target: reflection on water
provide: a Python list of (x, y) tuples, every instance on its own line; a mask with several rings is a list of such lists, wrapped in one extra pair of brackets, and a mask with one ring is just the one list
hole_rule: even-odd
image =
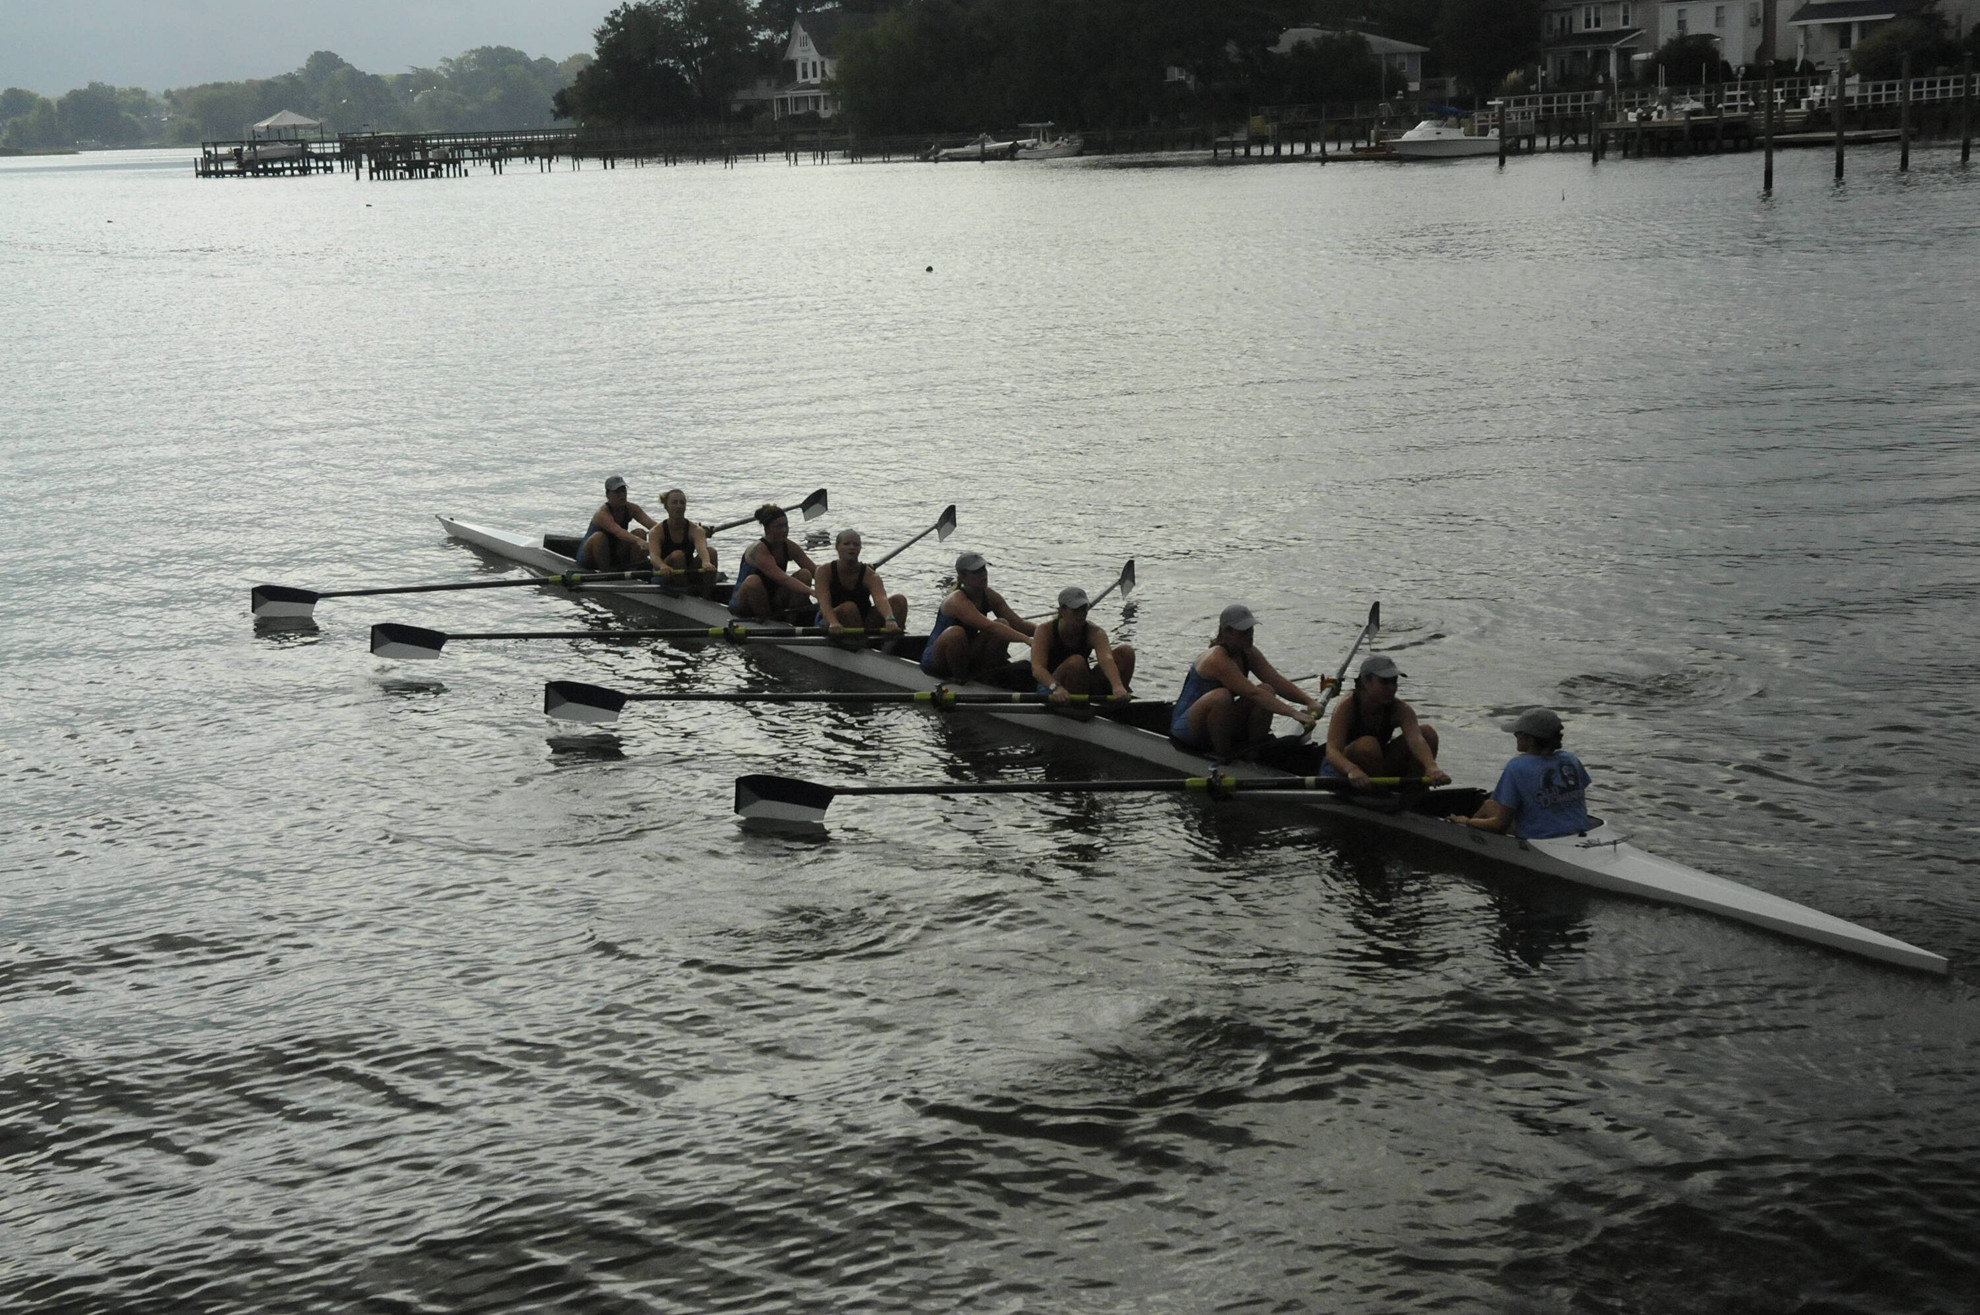
[[(967, 547), (1023, 614), (1136, 559), (1138, 589), (1094, 618), (1141, 653), (1140, 694), (1170, 696), (1228, 601), (1247, 601), (1281, 670), (1333, 672), (1374, 601), (1454, 774), (1487, 785), (1512, 748), (1496, 723), (1534, 702), (1559, 707), (1607, 812), (1646, 846), (1972, 961), (1971, 802), (1980, 778), (1972, 538), (1958, 512), (1980, 501), (1965, 299), (1977, 253), (1971, 175), (1926, 149), (1905, 181), (1871, 148), (1836, 190), (1816, 159), (1786, 156), (1767, 202), (1751, 156), (1654, 163), (1522, 158), (1506, 168), (631, 169), (355, 187), (334, 178), (226, 188), (193, 181), (181, 155), (0, 162), (0, 378), (10, 405), (0, 509), (25, 528), (0, 578), (10, 698), (0, 703), (4, 1050), (0, 1294), (22, 1309), (670, 1308), (1091, 1309), (1701, 1309), (1964, 1310), (1974, 1285), (1973, 994), (1705, 918), (1486, 868), (1363, 826), (1165, 794), (847, 798), (799, 835), (738, 826), (731, 783), (748, 771), (844, 782), (1080, 780), (1121, 766), (987, 719), (892, 708), (640, 703), (607, 732), (544, 723), (546, 679), (643, 692), (844, 685), (790, 652), (714, 644), (462, 643), (421, 672), (370, 657), (368, 626), (397, 619), (454, 633), (652, 625), (625, 605), (536, 588), (332, 600), (291, 630), (251, 624), (240, 587), (265, 580), (325, 590), (498, 577), (509, 569), (441, 536), (436, 512), (534, 532), (574, 530), (612, 472), (649, 508), (674, 484), (713, 522), (828, 484), (834, 512), (801, 532), (814, 554), (849, 525), (884, 552), (957, 503), (958, 536), (918, 543), (884, 568), (924, 625)], [(717, 536), (732, 563), (752, 527)]]

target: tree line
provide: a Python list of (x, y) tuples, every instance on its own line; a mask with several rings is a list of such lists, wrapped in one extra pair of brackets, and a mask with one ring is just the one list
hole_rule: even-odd
[(506, 47), (479, 47), (430, 67), (383, 75), (365, 73), (330, 51), (315, 52), (299, 69), (273, 78), (203, 84), (156, 93), (137, 87), (115, 87), (98, 81), (51, 99), (21, 88), (0, 90), (0, 146), (28, 150), (72, 149), (81, 146), (140, 146), (242, 139), (249, 125), (286, 108), (324, 122), (326, 131), (443, 131), (543, 127), (553, 124), (553, 100), (591, 58), (580, 54), (559, 62)]

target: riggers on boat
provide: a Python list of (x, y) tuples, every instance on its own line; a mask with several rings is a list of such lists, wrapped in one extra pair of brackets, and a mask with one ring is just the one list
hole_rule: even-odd
[[(1712, 913), (1792, 937), (1908, 968), (1945, 974), (1948, 962), (1940, 955), (1760, 890), (1652, 855), (1629, 844), (1626, 837), (1605, 820), (1586, 834), (1543, 840), (1527, 840), (1449, 824), (1448, 814), (1474, 812), (1485, 792), (1461, 788), (1368, 797), (1345, 797), (1329, 792), (1252, 787), (1244, 794), (1411, 834), (1453, 849), (1597, 889)], [(1039, 716), (1035, 709), (987, 707), (972, 712), (1030, 731), (1077, 741), (1183, 778), (1210, 776), (1204, 756), (1181, 749), (1166, 736), (1167, 708), (1149, 701), (1119, 715)], [(884, 653), (822, 645), (786, 651), (893, 689), (995, 692), (987, 685), (948, 686), (920, 671), (917, 652)], [(449, 535), (543, 577), (573, 570), (572, 559), (545, 546), (545, 540), (442, 516), (439, 521)], [(586, 590), (712, 628), (731, 621), (724, 601), (648, 584), (625, 584)], [(1224, 775), (1249, 781), (1280, 779), (1291, 785), (1298, 774), (1253, 761), (1222, 765)]]

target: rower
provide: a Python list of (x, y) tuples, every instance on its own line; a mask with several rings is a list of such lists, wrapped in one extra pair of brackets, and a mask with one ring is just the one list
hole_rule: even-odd
[(1438, 736), (1433, 727), (1421, 724), (1411, 706), (1396, 696), (1402, 674), (1390, 657), (1375, 653), (1361, 663), (1352, 694), (1338, 705), (1330, 718), (1321, 776), (1346, 777), (1356, 789), (1366, 788), (1369, 776), (1402, 777), (1413, 763), (1420, 768), (1420, 774), (1433, 785), (1448, 784), (1450, 779), (1436, 763)]
[(858, 530), (845, 527), (834, 538), (835, 559), (817, 576), (818, 624), (836, 637), (848, 627), (864, 629), (868, 634), (882, 630), (890, 634), (899, 634), (907, 616), (907, 601), (903, 594), (888, 595), (879, 573), (859, 560), (863, 540)]
[(1131, 644), (1112, 645), (1105, 630), (1087, 620), (1090, 599), (1082, 587), (1068, 586), (1059, 593), (1057, 613), (1051, 623), (1038, 625), (1031, 636), (1031, 670), (1039, 691), (1048, 695), (1050, 703), (1065, 704), (1071, 696), (1092, 694), (1103, 677), (1113, 698), (1127, 700), (1136, 657)]
[(1169, 735), (1180, 747), (1210, 751), (1220, 762), (1250, 757), (1267, 743), (1274, 714), (1291, 717), (1308, 730), (1317, 722), (1316, 700), (1278, 672), (1253, 643), (1256, 621), (1248, 606), (1236, 602), (1223, 609), (1211, 647), (1191, 665), (1173, 710)]
[(1507, 763), (1492, 793), (1474, 815), (1450, 814), (1449, 821), (1501, 834), (1510, 830), (1522, 839), (1543, 839), (1588, 832), (1595, 825), (1586, 810), (1585, 792), (1591, 778), (1577, 757), (1561, 747), (1565, 728), (1558, 715), (1546, 707), (1534, 707), (1500, 728), (1515, 735), (1516, 756)]
[(633, 567), (649, 553), (644, 529), (632, 529), (634, 522), (645, 528), (654, 527), (655, 521), (637, 505), (629, 502), (625, 478), (614, 474), (605, 481), (606, 501), (593, 514), (575, 558), (576, 565), (583, 570), (625, 570)]
[(941, 603), (920, 661), (924, 672), (939, 679), (966, 681), (976, 679), (1007, 663), (1010, 644), (1029, 644), (1037, 626), (1015, 613), (999, 592), (989, 588), (986, 558), (972, 550), (956, 557), (957, 588)]
[[(777, 504), (763, 504), (754, 515), (762, 529), (761, 537), (742, 553), (729, 609), (732, 615), (768, 619), (805, 606), (813, 596), (812, 581), (817, 566), (802, 549), (788, 538), (789, 518)], [(794, 561), (799, 569), (790, 569)]]
[(647, 535), (648, 554), (656, 576), (664, 581), (671, 581), (673, 574), (693, 568), (705, 573), (704, 578), (712, 579), (717, 557), (708, 540), (707, 527), (686, 520), (687, 497), (682, 489), (668, 490), (663, 499), (667, 517)]

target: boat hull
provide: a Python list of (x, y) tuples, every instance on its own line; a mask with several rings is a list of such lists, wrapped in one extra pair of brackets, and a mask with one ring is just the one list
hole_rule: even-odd
[(1418, 141), (1410, 141), (1400, 137), (1385, 144), (1399, 159), (1450, 159), (1497, 155), (1499, 150), (1498, 138), (1455, 137)]
[[(1945, 974), (1948, 964), (1942, 956), (1766, 892), (1647, 853), (1632, 846), (1606, 822), (1587, 834), (1532, 842), (1447, 822), (1453, 796), (1479, 797), (1476, 791), (1432, 792), (1413, 809), (1379, 811), (1353, 800), (1320, 791), (1247, 790), (1245, 797), (1281, 802), (1314, 813), (1408, 833), (1436, 844), (1504, 864), (1621, 895), (1696, 909), (1796, 938), (1912, 969)], [(1185, 776), (1206, 776), (1219, 770), (1202, 755), (1179, 748), (1164, 734), (1102, 716), (1085, 718), (986, 708), (971, 713), (995, 718), (1018, 730), (1082, 743), (1147, 766)], [(931, 690), (946, 684), (926, 675), (915, 661), (870, 650), (820, 646), (778, 650), (896, 689)], [(572, 559), (546, 549), (539, 539), (442, 516), (439, 522), (450, 536), (542, 575), (573, 570)], [(724, 604), (643, 583), (583, 590), (710, 627), (727, 625), (731, 618)], [(1292, 779), (1289, 774), (1251, 762), (1223, 765), (1225, 775), (1247, 779)], [(995, 692), (986, 685), (951, 685), (961, 691)]]

